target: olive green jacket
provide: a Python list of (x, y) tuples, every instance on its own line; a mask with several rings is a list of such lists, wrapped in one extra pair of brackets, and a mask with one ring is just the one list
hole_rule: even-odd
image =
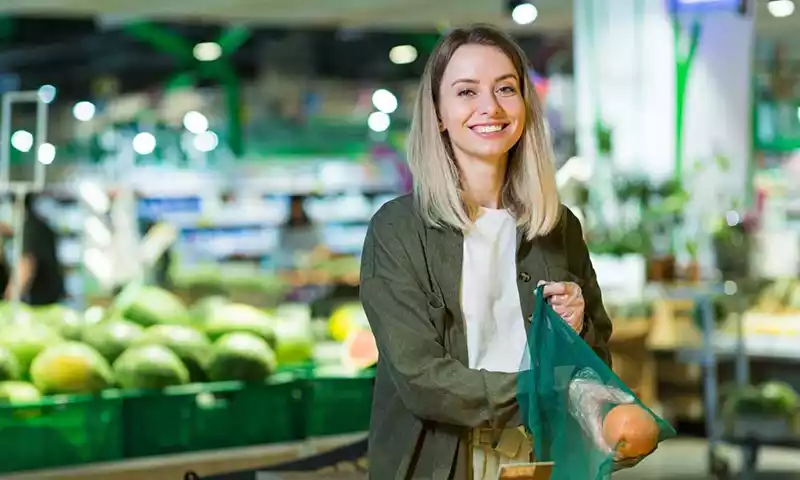
[[(378, 345), (380, 354), (374, 394), (369, 443), (370, 478), (374, 480), (408, 479), (433, 480), (466, 480), (469, 463), (465, 440), (469, 431), (477, 427), (500, 430), (521, 425), (517, 401), (516, 374), (500, 373), (469, 369), (466, 338), (460, 299), (463, 235), (456, 230), (430, 227), (424, 223), (410, 195), (387, 202), (375, 215), (370, 224), (363, 249), (361, 273), (361, 299)], [(611, 333), (611, 323), (605, 310), (579, 222), (571, 212), (564, 206), (561, 224), (548, 235), (529, 242), (518, 232), (517, 264), (519, 296), (527, 327), (534, 304), (533, 290), (539, 281), (572, 281), (581, 285), (586, 305), (586, 316), (583, 337), (606, 362), (610, 363), (607, 341)]]

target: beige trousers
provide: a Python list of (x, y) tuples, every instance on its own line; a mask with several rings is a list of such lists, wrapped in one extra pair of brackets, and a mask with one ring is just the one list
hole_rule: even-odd
[(492, 430), (477, 429), (472, 432), (472, 450), (471, 454), (472, 468), (472, 480), (497, 480), (499, 472), (501, 466), (511, 464), (530, 463), (532, 459), (532, 441), (529, 435), (521, 428), (503, 430), (497, 445), (493, 444)]

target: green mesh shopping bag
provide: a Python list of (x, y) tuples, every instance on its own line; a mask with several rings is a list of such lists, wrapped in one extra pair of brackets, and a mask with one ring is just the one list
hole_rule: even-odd
[[(675, 435), (674, 429), (640, 402), (615, 374), (550, 306), (543, 297), (542, 287), (535, 289), (535, 305), (528, 334), (528, 351), (520, 372), (518, 399), (525, 423), (533, 437), (536, 462), (554, 462), (554, 468), (551, 480), (606, 480), (617, 467), (634, 465), (652, 451), (635, 458), (622, 459), (617, 451), (624, 451), (623, 444), (609, 445), (604, 434), (604, 419), (613, 408), (622, 405), (614, 414), (632, 410), (639, 413), (645, 424), (652, 426), (650, 438), (657, 438), (657, 443)], [(608, 427), (621, 424), (615, 414)]]

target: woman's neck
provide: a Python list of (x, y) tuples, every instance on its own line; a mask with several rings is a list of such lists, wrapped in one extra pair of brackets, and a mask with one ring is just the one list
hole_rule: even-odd
[(493, 209), (501, 208), (501, 193), (505, 180), (507, 157), (502, 158), (491, 162), (478, 159), (460, 159), (458, 163), (462, 179), (463, 187), (469, 200), (482, 207)]

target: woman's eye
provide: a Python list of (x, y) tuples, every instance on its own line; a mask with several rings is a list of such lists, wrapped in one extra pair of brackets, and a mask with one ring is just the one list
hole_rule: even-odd
[(510, 86), (504, 86), (499, 89), (500, 93), (505, 94), (512, 94), (516, 93), (516, 89), (514, 87)]
[(472, 96), (474, 95), (474, 91), (467, 89), (459, 91), (458, 95), (461, 96)]

